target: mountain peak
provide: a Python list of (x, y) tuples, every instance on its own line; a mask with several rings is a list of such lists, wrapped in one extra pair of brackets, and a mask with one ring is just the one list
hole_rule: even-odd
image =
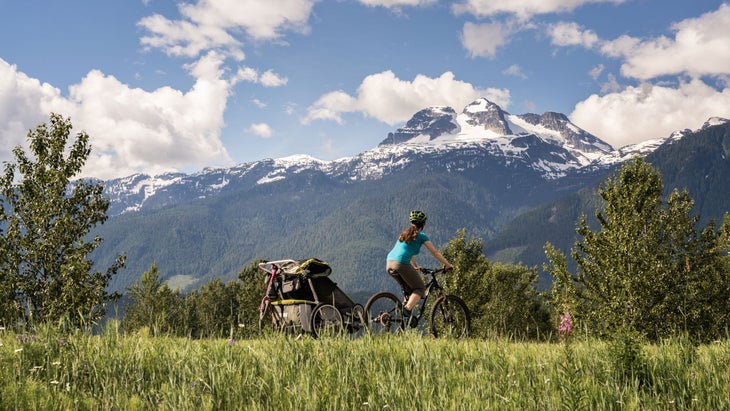
[(729, 120), (725, 118), (721, 117), (711, 117), (705, 122), (701, 128), (701, 130), (710, 127), (727, 123)]
[(465, 123), (473, 127), (479, 127), (499, 135), (509, 135), (513, 134), (505, 117), (505, 112), (496, 104), (485, 98), (481, 98), (471, 103), (465, 107), (461, 115)]
[(455, 118), (456, 114), (453, 108), (446, 106), (434, 106), (419, 111), (407, 122), (405, 126), (394, 132), (388, 133), (388, 137), (379, 144), (382, 145), (393, 145), (409, 141), (418, 136), (427, 135), (430, 141), (444, 134), (449, 134), (459, 127), (455, 122)]
[(482, 97), (474, 101), (468, 105), (464, 108), (464, 112), (468, 112), (473, 113), (487, 111), (502, 111), (501, 107), (495, 103), (491, 101), (486, 98)]
[[(531, 161), (537, 161), (537, 150), (552, 159), (561, 158), (559, 168), (571, 163), (570, 168), (584, 166), (613, 151), (613, 147), (575, 125), (563, 113), (547, 112), (541, 115), (531, 113), (520, 115), (512, 115), (505, 111), (498, 105), (485, 98), (480, 98), (470, 103), (458, 114), (450, 107), (431, 107), (417, 112), (403, 127), (389, 134), (378, 146), (385, 149), (403, 144), (412, 148), (443, 147), (468, 144), (489, 147), (507, 157), (531, 157)], [(538, 145), (544, 149), (538, 150)]]

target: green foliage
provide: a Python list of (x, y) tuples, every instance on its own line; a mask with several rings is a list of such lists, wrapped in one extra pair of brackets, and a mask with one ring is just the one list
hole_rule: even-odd
[(122, 325), (125, 331), (130, 332), (145, 329), (153, 335), (186, 336), (196, 338), (224, 337), (237, 338), (250, 336), (258, 334), (258, 313), (256, 309), (264, 292), (263, 277), (255, 262), (242, 268), (238, 281), (223, 283), (220, 279), (216, 279), (186, 294), (182, 294), (179, 290), (171, 290), (161, 277), (156, 262), (151, 266), (134, 285), (127, 290), (130, 302), (125, 307)]
[[(187, 303), (195, 307), (197, 327), (194, 331), (193, 336), (204, 338), (228, 336), (232, 338), (237, 332), (239, 322), (238, 317), (242, 310), (239, 299), (242, 294), (240, 282), (232, 281), (224, 284), (220, 279), (215, 279), (202, 287), (186, 296)], [(254, 309), (247, 306), (246, 309)]]
[[(696, 202), (693, 210), (701, 217), (699, 223), (704, 226), (711, 220), (721, 221), (724, 215), (730, 208), (730, 162), (726, 160), (730, 155), (730, 123), (705, 128), (682, 139), (663, 145), (645, 158), (661, 172), (664, 187), (663, 194), (666, 198), (676, 188), (687, 191)], [(521, 262), (529, 266), (536, 264), (542, 265), (545, 261), (544, 246), (548, 241), (557, 249), (567, 254), (578, 237), (575, 232), (575, 224), (582, 213), (591, 216), (596, 208), (602, 206), (597, 184), (606, 180), (607, 174), (595, 174), (596, 181), (571, 194), (572, 188), (566, 191), (566, 195), (525, 212), (503, 227), (494, 238), (489, 238), (485, 245), (485, 252), (491, 260), (506, 262)], [(547, 290), (552, 283), (548, 272), (542, 269), (538, 288)], [(599, 228), (598, 222), (591, 218), (588, 222), (594, 231)], [(575, 271), (574, 260), (567, 262), (571, 271)]]
[(674, 190), (664, 203), (662, 199), (663, 188), (661, 174), (643, 159), (636, 158), (624, 166), (616, 176), (609, 178), (599, 191), (604, 207), (594, 213), (600, 228), (594, 232), (584, 215), (578, 222), (577, 232), (582, 239), (575, 244), (570, 255), (577, 264), (577, 274), (574, 278), (568, 273), (564, 257), (549, 244), (545, 249), (551, 265), (549, 269), (556, 279), (553, 302), (559, 294), (570, 296), (570, 302), (584, 326), (600, 335), (610, 335), (619, 330), (638, 332), (655, 341), (681, 330), (694, 338), (705, 340), (717, 338), (729, 324), (727, 314), (730, 302), (728, 290), (727, 251), (723, 250), (722, 231), (716, 233), (712, 221), (705, 229), (698, 231), (696, 227), (699, 217), (690, 214), (694, 203), (687, 193)]
[(614, 378), (627, 384), (631, 384), (635, 381), (642, 385), (649, 383), (649, 371), (647, 367), (646, 355), (643, 349), (643, 342), (641, 337), (637, 332), (629, 330), (619, 330), (612, 338), (608, 346), (608, 359), (613, 366)]
[(133, 332), (145, 326), (154, 335), (174, 334), (178, 330), (184, 330), (184, 300), (179, 291), (173, 291), (161, 280), (158, 269), (157, 264), (153, 264), (132, 287), (127, 290), (131, 303), (125, 305), (124, 314), (122, 325), (125, 330)]
[(85, 239), (93, 227), (106, 221), (109, 202), (102, 195), (103, 185), (85, 181), (70, 182), (81, 170), (90, 153), (89, 136), (81, 132), (70, 142), (71, 121), (52, 113), (49, 126), (43, 124), (28, 133), (29, 155), (19, 145), (13, 149), (15, 163), (5, 163), (0, 183), (0, 235), (0, 322), (8, 324), (21, 317), (31, 322), (67, 320), (73, 324), (87, 323), (101, 318), (105, 312), (104, 303), (111, 298), (106, 289), (112, 277), (124, 263), (123, 257), (117, 256), (105, 273), (92, 269), (93, 263), (87, 256), (102, 243), (102, 238)]
[[(575, 223), (582, 214), (589, 213), (600, 204), (597, 187), (599, 181), (607, 176), (608, 171), (596, 175), (595, 182), (573, 193), (567, 194), (554, 201), (549, 202), (524, 212), (505, 225), (496, 235), (485, 242), (484, 252), (491, 260), (509, 263), (522, 263), (529, 266), (534, 265), (542, 266), (545, 261), (544, 246), (547, 241), (552, 244), (559, 250), (568, 250), (577, 237), (575, 230)], [(544, 269), (539, 271), (538, 289), (547, 290), (552, 286), (552, 279)]]
[[(111, 284), (112, 290), (123, 290), (132, 285), (139, 274), (157, 261), (163, 279), (178, 275), (193, 275), (202, 284), (217, 278), (227, 281), (235, 279), (241, 265), (260, 257), (272, 260), (288, 258), (299, 259), (314, 257), (330, 262), (338, 285), (349, 294), (369, 294), (386, 289), (394, 283), (384, 271), (385, 257), (400, 232), (407, 227), (408, 211), (421, 208), (429, 215), (427, 234), (438, 244), (446, 243), (458, 227), (468, 227), (472, 234), (487, 237), (515, 215), (556, 192), (544, 181), (530, 191), (540, 193), (527, 196), (517, 195), (503, 202), (497, 193), (503, 191), (505, 177), (472, 170), (457, 173), (423, 169), (427, 163), (418, 161), (404, 170), (375, 181), (347, 181), (310, 170), (291, 175), (284, 180), (262, 185), (255, 184), (262, 176), (257, 168), (246, 173), (240, 180), (233, 178), (220, 194), (173, 206), (114, 217), (97, 232), (106, 239), (95, 255), (95, 261), (106, 263), (122, 250), (128, 257), (129, 269)], [(538, 181), (536, 175), (520, 184), (529, 185)]]
[[(256, 260), (242, 268), (238, 275), (239, 280), (225, 284), (218, 278), (185, 295), (173, 294), (162, 282), (155, 264), (142, 276), (141, 280), (128, 290), (133, 303), (125, 309), (124, 329), (132, 331), (145, 326), (155, 334), (162, 333), (200, 338), (229, 336), (241, 337), (258, 335), (259, 314), (257, 308), (265, 291), (264, 277)], [(537, 276), (536, 270), (519, 265), (495, 264), (489, 262), (481, 252), (482, 241), (474, 238), (467, 241), (464, 229), (444, 247), (444, 254), (457, 268), (454, 272), (445, 274), (443, 281), (448, 291), (463, 298), (472, 314), (474, 336), (498, 335), (524, 339), (533, 339), (550, 334), (552, 328), (547, 311), (535, 287)], [(177, 316), (180, 310), (176, 307), (183, 307), (182, 320)]]
[(266, 290), (265, 276), (262, 270), (258, 269), (258, 261), (253, 261), (248, 265), (244, 266), (238, 274), (238, 277), (241, 283), (240, 293), (237, 297), (239, 301), (239, 305), (240, 309), (238, 315), (239, 326), (241, 327), (241, 336), (248, 337), (259, 334), (259, 313), (258, 308), (262, 298)]
[(483, 240), (472, 238), (467, 241), (465, 230), (460, 230), (457, 234), (443, 249), (443, 255), (456, 267), (453, 273), (447, 276), (445, 282), (448, 291), (463, 298), (472, 313), (472, 328), (474, 335), (480, 336), (497, 335), (532, 339), (548, 335), (552, 328), (549, 321), (549, 316), (535, 287), (537, 280), (537, 271), (524, 266), (490, 262), (482, 252)]

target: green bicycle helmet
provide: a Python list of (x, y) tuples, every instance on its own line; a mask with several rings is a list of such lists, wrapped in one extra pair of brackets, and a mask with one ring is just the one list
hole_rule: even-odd
[(425, 213), (419, 210), (414, 210), (410, 212), (409, 221), (416, 224), (425, 223), (427, 219), (427, 217)]

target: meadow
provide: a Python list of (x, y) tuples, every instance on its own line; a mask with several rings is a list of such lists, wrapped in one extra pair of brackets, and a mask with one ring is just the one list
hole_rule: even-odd
[(0, 330), (0, 408), (11, 410), (326, 410), (556, 410), (564, 409), (619, 410), (665, 410), (669, 409), (730, 410), (730, 340), (695, 346), (682, 337), (654, 345), (619, 344), (592, 339), (547, 343), (525, 343), (498, 339), (442, 340), (416, 334), (318, 339), (278, 335), (254, 339), (193, 339), (150, 336), (146, 331), (125, 335), (113, 324), (94, 334), (77, 331), (66, 335), (47, 326), (32, 334)]

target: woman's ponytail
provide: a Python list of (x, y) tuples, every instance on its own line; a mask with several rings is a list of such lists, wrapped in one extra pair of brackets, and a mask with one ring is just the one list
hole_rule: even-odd
[(411, 226), (401, 233), (398, 240), (406, 243), (409, 243), (414, 240), (415, 240), (417, 236), (419, 231), (423, 229), (425, 221), (419, 224), (413, 223), (412, 222)]

